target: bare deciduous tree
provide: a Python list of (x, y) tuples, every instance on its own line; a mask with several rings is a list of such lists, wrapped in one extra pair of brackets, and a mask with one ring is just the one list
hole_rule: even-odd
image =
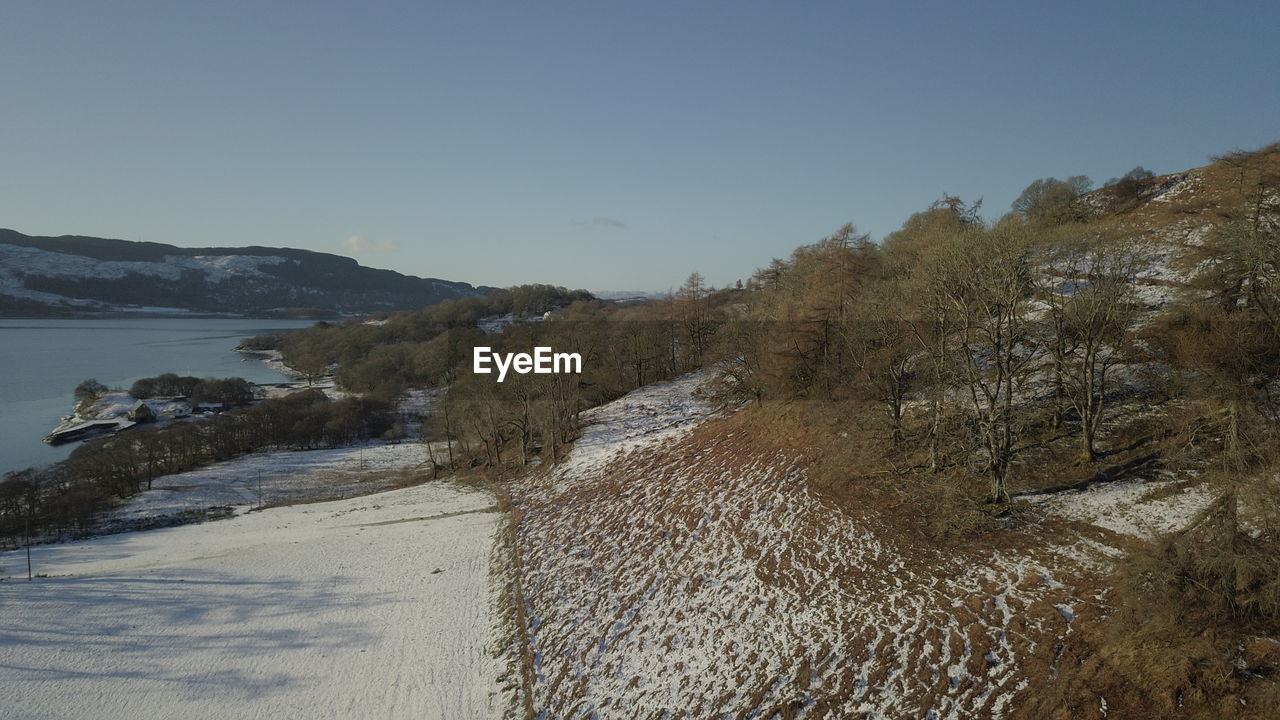
[(1019, 430), (1014, 404), (1026, 382), (1038, 350), (1031, 340), (1030, 306), (1033, 274), (1028, 232), (1019, 225), (1008, 224), (990, 230), (971, 228), (952, 241), (934, 249), (921, 268), (929, 298), (939, 315), (938, 324), (951, 329), (939, 345), (951, 356), (960, 391), (969, 399), (979, 445), (985, 456), (985, 468), (990, 480), (990, 502), (1003, 503), (1010, 499), (1006, 484)]
[(859, 310), (847, 314), (841, 325), (841, 333), (848, 357), (865, 392), (884, 407), (887, 413), (894, 444), (904, 442), (903, 413), (909, 387), (911, 360), (916, 350), (907, 319), (906, 303), (899, 285), (883, 282), (872, 286), (856, 298), (854, 304)]
[[(1041, 276), (1041, 296), (1047, 307), (1046, 319), (1050, 330), (1047, 345), (1053, 364), (1055, 388), (1077, 414), (1081, 427), (1081, 449), (1078, 462), (1087, 463), (1097, 459), (1096, 440), (1103, 414), (1110, 373), (1124, 359), (1128, 338), (1137, 313), (1133, 287), (1137, 258), (1133, 253), (1107, 248), (1081, 249), (1061, 246), (1050, 253), (1049, 268), (1053, 273)], [(1055, 415), (1061, 411), (1055, 406)]]

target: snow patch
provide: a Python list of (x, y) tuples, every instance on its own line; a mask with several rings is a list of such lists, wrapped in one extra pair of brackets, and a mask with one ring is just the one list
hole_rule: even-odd
[(1200, 176), (1191, 173), (1170, 177), (1154, 190), (1151, 202), (1169, 202), (1192, 193), (1201, 186), (1202, 182)]
[(22, 277), (26, 275), (52, 277), (116, 280), (135, 275), (173, 281), (180, 279), (185, 272), (195, 271), (212, 283), (220, 283), (235, 277), (268, 277), (261, 268), (287, 262), (287, 258), (276, 256), (229, 255), (221, 256), (165, 256), (163, 262), (133, 261), (104, 261), (85, 256), (44, 250), (36, 248), (0, 243), (0, 294), (51, 304), (65, 303), (87, 307), (99, 307), (99, 303), (65, 297), (57, 294), (30, 290), (25, 287)]
[(1176, 481), (1148, 482), (1134, 480), (1095, 484), (1083, 489), (1026, 498), (1047, 511), (1069, 519), (1086, 522), (1117, 533), (1146, 538), (1183, 528), (1201, 510), (1212, 501), (1212, 493), (1204, 486), (1188, 487), (1158, 499), (1148, 499), (1153, 492), (1164, 488)]

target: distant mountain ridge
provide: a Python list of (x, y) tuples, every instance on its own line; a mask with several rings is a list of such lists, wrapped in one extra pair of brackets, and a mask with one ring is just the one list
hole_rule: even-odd
[(411, 276), (392, 271), (365, 267), (348, 257), (313, 251), (263, 246), (184, 248), (166, 244), (80, 236), (40, 237), (0, 228), (0, 317), (76, 315), (107, 312), (218, 313), (251, 315), (349, 313), (366, 313), (420, 308), (449, 299), (486, 294), (494, 289), (462, 282)]

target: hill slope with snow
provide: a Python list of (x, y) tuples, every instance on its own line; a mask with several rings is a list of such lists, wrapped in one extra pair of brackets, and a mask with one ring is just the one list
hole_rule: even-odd
[(262, 314), (286, 308), (320, 309), (332, 312), (370, 312), (415, 309), (449, 299), (483, 294), (490, 289), (465, 283), (409, 276), (392, 271), (362, 267), (353, 259), (329, 254), (282, 248), (182, 248), (170, 245), (86, 237), (32, 237), (10, 230), (0, 230), (0, 315), (50, 315), (129, 310)]
[[(1094, 623), (1107, 612), (1099, 581), (1122, 546), (1116, 511), (1131, 519), (1124, 531), (1148, 518), (1173, 523), (1203, 506), (1203, 493), (1192, 491), (1161, 499), (1118, 485), (1044, 499), (1022, 526), (993, 545), (942, 550), (907, 534), (877, 507), (840, 508), (812, 489), (806, 477), (815, 459), (807, 450), (714, 411), (695, 393), (705, 373), (651, 385), (584, 414), (586, 429), (564, 463), (521, 481), (513, 490), (516, 528), (513, 541), (529, 711), (538, 717), (653, 718), (986, 718), (1016, 716), (1029, 688), (1045, 686), (1064, 670), (1063, 651), (1077, 641), (1080, 623)], [(1120, 509), (1111, 492), (1129, 492)]]

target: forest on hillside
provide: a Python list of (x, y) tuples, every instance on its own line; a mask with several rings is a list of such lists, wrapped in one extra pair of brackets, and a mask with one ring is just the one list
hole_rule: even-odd
[(483, 342), (510, 353), (543, 344), (584, 355), (583, 376), (512, 375), (502, 385), (468, 372), (470, 339), (454, 335), (450, 391), (433, 425), (434, 438), (450, 441), (445, 467), (478, 462), (498, 474), (517, 472), (537, 455), (554, 462), (576, 435), (580, 411), (650, 382), (706, 367), (717, 379), (708, 392), (723, 406), (756, 414), (756, 423), (801, 426), (825, 468), (808, 480), (836, 503), (908, 504), (900, 520), (925, 543), (974, 546), (1031, 522), (1019, 497), (1123, 479), (1174, 477), (1209, 488), (1214, 499), (1183, 528), (1133, 546), (1115, 566), (1111, 615), (1082, 640), (1086, 656), (1075, 672), (1028, 702), (1048, 713), (1067, 695), (1106, 686), (1139, 707), (1209, 717), (1226, 705), (1247, 705), (1262, 718), (1280, 711), (1280, 699), (1265, 678), (1280, 669), (1280, 652), (1270, 639), (1280, 630), (1280, 426), (1280, 146), (1224, 154), (1197, 171), (1158, 177), (1139, 168), (1094, 190), (1086, 177), (1036, 180), (995, 223), (981, 220), (978, 204), (947, 196), (918, 213), (878, 245), (849, 225), (762, 268), (741, 287), (710, 289), (697, 272), (669, 299), (626, 308), (582, 299), (555, 313), (551, 322), (520, 324)]

